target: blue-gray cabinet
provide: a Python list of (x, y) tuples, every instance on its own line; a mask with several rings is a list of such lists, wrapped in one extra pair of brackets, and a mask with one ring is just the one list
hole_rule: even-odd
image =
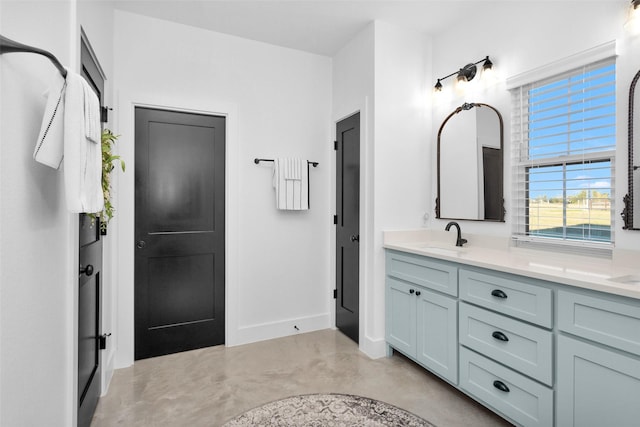
[(462, 346), (460, 350), (460, 387), (481, 402), (495, 410), (512, 421), (525, 426), (533, 426), (548, 427), (553, 425), (553, 390), (507, 367)]
[(524, 426), (588, 427), (593, 426), (640, 427), (640, 300), (570, 286), (394, 250), (386, 250), (386, 339), (389, 349), (401, 352), (513, 423)]
[(558, 325), (559, 329), (557, 359), (557, 426), (582, 427), (609, 425), (623, 427), (640, 426), (640, 308), (632, 299), (617, 297), (597, 298), (590, 294), (562, 291), (558, 291)]
[(553, 334), (551, 330), (553, 301), (551, 289), (526, 278), (460, 266), (459, 271), (460, 303), (459, 307), (460, 375), (460, 388), (511, 421), (524, 426), (548, 427), (553, 425)]
[[(387, 258), (386, 305), (386, 340), (388, 345), (412, 359), (448, 381), (457, 385), (458, 365), (457, 350), (457, 300), (448, 295), (457, 294), (457, 268), (449, 264), (429, 261), (418, 256), (397, 253)], [(432, 291), (437, 288), (440, 292)]]

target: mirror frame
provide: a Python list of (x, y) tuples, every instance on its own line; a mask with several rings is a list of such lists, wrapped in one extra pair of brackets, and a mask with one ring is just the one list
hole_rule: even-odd
[(634, 140), (633, 136), (634, 132), (634, 103), (635, 89), (637, 82), (640, 78), (640, 71), (638, 71), (634, 77), (630, 85), (629, 96), (628, 127), (628, 192), (623, 199), (624, 207), (621, 215), (624, 223), (622, 228), (625, 230), (640, 230), (640, 228), (634, 227), (633, 220), (634, 200), (633, 195), (634, 191), (634, 173), (640, 166), (634, 166)]
[(505, 222), (505, 218), (506, 212), (504, 206), (504, 125), (502, 116), (498, 110), (489, 104), (483, 103), (465, 103), (457, 108), (445, 118), (439, 129), (437, 137), (437, 194), (435, 212), (437, 219), (455, 219), (462, 220), (461, 218), (441, 218), (440, 213), (440, 178), (441, 166), (440, 162), (441, 142), (441, 135), (445, 125), (453, 116), (463, 111), (469, 110), (475, 107), (480, 108), (487, 107), (493, 110), (498, 116), (500, 128), (500, 150), (502, 155), (500, 161), (499, 176), (501, 183), (497, 196), (501, 200), (502, 204), (501, 214), (499, 219), (465, 219), (463, 220), (475, 221)]

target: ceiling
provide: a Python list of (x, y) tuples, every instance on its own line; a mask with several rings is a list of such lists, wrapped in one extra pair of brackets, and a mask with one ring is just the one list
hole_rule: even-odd
[(494, 1), (482, 0), (452, 0), (444, 1), (426, 0), (416, 1), (398, 0), (376, 1), (355, 0), (199, 0), (115, 0), (116, 8), (139, 14), (276, 45), (328, 56), (332, 56), (371, 21), (380, 20), (422, 33), (436, 34), (457, 22), (461, 16), (473, 16), (483, 10), (511, 0)]

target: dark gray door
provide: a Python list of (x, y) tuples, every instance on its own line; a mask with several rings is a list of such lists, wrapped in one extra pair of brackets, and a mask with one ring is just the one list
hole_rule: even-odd
[(225, 117), (144, 108), (135, 108), (135, 246), (135, 359), (139, 359), (215, 345), (224, 344), (225, 223)]
[(336, 132), (337, 137), (336, 148), (337, 156), (336, 199), (337, 213), (336, 246), (336, 327), (354, 341), (359, 342), (359, 245), (360, 151), (360, 114), (358, 113), (337, 123)]
[[(101, 328), (102, 260), (102, 243), (99, 222), (93, 220), (85, 214), (79, 214), (79, 262), (78, 319), (78, 427), (89, 427), (101, 392), (100, 343)], [(102, 95), (104, 91), (104, 79), (84, 38), (81, 38), (81, 75), (91, 86), (96, 93), (102, 106)]]

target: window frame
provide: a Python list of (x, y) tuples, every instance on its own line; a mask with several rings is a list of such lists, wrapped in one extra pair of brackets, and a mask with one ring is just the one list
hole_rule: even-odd
[[(615, 170), (617, 137), (614, 123), (613, 146), (605, 150), (581, 154), (569, 151), (569, 155), (558, 155), (551, 157), (531, 157), (529, 143), (529, 91), (534, 87), (544, 87), (569, 76), (584, 74), (586, 69), (596, 69), (610, 65), (614, 66), (614, 86), (613, 93), (616, 97), (614, 101), (614, 121), (617, 116), (617, 89), (618, 72), (615, 51), (615, 41), (532, 71), (507, 79), (507, 88), (511, 93), (512, 108), (512, 155), (513, 189), (512, 212), (512, 238), (517, 246), (553, 248), (557, 250), (571, 252), (582, 252), (609, 255), (615, 244)], [(576, 239), (568, 236), (567, 231), (572, 226), (567, 224), (567, 190), (569, 181), (566, 175), (566, 169), (572, 165), (599, 162), (610, 162), (610, 177), (611, 187), (609, 196), (610, 228), (611, 238), (609, 242), (587, 239)], [(554, 166), (562, 167), (564, 175), (560, 182), (563, 188), (562, 237), (542, 236), (530, 233), (531, 225), (529, 175), (530, 169)]]

